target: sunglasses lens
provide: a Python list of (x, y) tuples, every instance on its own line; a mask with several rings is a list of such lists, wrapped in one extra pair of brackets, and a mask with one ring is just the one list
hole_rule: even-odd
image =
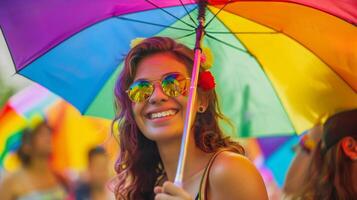
[(128, 93), (129, 98), (134, 102), (141, 102), (149, 98), (153, 92), (153, 86), (150, 82), (146, 81), (136, 81), (138, 82), (134, 82), (130, 87)]
[[(169, 75), (168, 75), (162, 80), (161, 84), (163, 92), (168, 96), (173, 97), (175, 97), (181, 95), (187, 96), (188, 87), (190, 83), (188, 79), (182, 75), (180, 74), (171, 74)], [(150, 82), (145, 80), (141, 80), (133, 83), (130, 87), (127, 92), (129, 97), (133, 102), (138, 102), (136, 103), (142, 102), (148, 99), (152, 94), (154, 90), (154, 85)]]
[(162, 88), (165, 94), (171, 97), (175, 97), (180, 95), (186, 95), (187, 89), (189, 84), (187, 80), (183, 75), (179, 74), (171, 74), (164, 78), (164, 79), (162, 82)]

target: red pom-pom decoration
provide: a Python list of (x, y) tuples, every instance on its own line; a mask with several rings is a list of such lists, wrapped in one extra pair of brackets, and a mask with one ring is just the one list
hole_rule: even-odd
[(202, 71), (204, 72), (200, 72), (198, 82), (198, 88), (199, 86), (202, 90), (207, 91), (211, 90), (215, 88), (215, 81), (213, 76), (210, 71)]

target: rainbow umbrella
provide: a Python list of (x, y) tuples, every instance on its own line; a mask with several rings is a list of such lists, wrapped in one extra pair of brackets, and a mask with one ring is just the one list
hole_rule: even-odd
[(112, 159), (117, 152), (115, 141), (110, 136), (110, 120), (98, 119), (90, 117), (83, 117), (74, 107), (62, 100), (39, 85), (35, 84), (24, 89), (10, 98), (0, 114), (0, 167), (7, 171), (11, 171), (17, 168), (19, 164), (15, 154), (16, 149), (20, 146), (22, 130), (27, 127), (28, 119), (35, 115), (41, 114), (46, 116), (46, 118), (53, 129), (53, 155), (51, 161), (54, 170), (62, 172), (69, 172), (67, 171), (79, 172), (84, 170), (86, 166), (87, 156), (87, 151), (92, 147), (96, 145), (104, 145), (109, 151)]
[[(215, 75), (223, 112), (238, 126), (237, 135), (244, 136), (261, 136), (300, 133), (337, 111), (357, 107), (357, 36), (356, 22), (357, 2), (353, 0), (276, 0), (257, 1), (243, 0), (209, 0), (206, 10), (205, 34), (203, 44), (212, 50), (215, 60), (212, 70)], [(113, 102), (113, 89), (115, 80), (122, 67), (123, 57), (130, 48), (130, 41), (137, 37), (170, 36), (192, 47), (195, 43), (195, 30), (197, 26), (197, 4), (195, 0), (135, 0), (129, 1), (107, 0), (78, 0), (67, 2), (56, 0), (50, 2), (43, 0), (2, 0), (0, 4), (0, 25), (17, 73), (34, 80), (67, 100), (83, 113), (112, 119), (114, 115)]]

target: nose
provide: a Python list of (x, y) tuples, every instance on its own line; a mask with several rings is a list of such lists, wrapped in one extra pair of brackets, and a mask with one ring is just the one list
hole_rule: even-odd
[(156, 104), (158, 103), (167, 101), (169, 97), (164, 93), (160, 83), (156, 82), (154, 85), (154, 90), (152, 94), (149, 98), (148, 102), (151, 104)]

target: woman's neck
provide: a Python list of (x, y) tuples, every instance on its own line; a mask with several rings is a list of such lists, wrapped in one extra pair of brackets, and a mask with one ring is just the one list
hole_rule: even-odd
[(175, 174), (179, 156), (179, 152), (181, 141), (179, 140), (174, 140), (176, 141), (171, 141), (157, 142), (158, 152), (159, 150), (160, 157), (163, 163), (163, 166), (165, 170), (168, 180), (173, 181)]
[[(174, 181), (176, 173), (179, 156), (181, 144), (181, 138), (173, 141), (167, 142), (167, 141), (160, 143), (158, 142), (157, 144), (159, 152), (167, 177), (169, 181)], [(194, 140), (193, 136), (190, 137), (188, 146), (184, 172), (183, 177), (183, 182), (193, 176), (200, 172), (205, 167), (209, 160), (212, 155), (204, 152), (196, 146)]]
[(51, 171), (49, 164), (49, 162), (47, 158), (37, 157), (32, 157), (30, 165), (26, 168), (31, 171), (36, 172), (42, 173)]

